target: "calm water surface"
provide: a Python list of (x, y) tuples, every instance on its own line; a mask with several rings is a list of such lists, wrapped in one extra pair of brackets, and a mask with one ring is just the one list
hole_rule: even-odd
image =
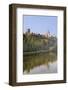
[(27, 55), (23, 56), (23, 73), (26, 74), (40, 74), (53, 73), (57, 73), (57, 54), (52, 52), (48, 52), (50, 53), (43, 53), (39, 54)]

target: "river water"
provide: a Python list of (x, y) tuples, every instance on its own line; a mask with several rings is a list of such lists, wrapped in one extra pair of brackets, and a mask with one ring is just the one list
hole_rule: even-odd
[(29, 55), (24, 55), (23, 58), (23, 73), (24, 75), (31, 74), (42, 74), (53, 73), (57, 73), (57, 54), (54, 52), (47, 52), (49, 53), (44, 53)]

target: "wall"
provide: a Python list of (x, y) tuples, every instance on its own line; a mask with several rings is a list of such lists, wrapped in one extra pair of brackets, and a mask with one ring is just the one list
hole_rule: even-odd
[[(24, 87), (26, 86), (22, 87), (23, 86), (17, 87), (12, 87), (8, 85), (8, 75), (9, 65), (8, 67), (9, 63), (9, 4), (12, 3), (17, 3), (32, 4), (37, 4), (48, 5), (67, 6), (67, 7), (68, 10), (68, 5), (67, 5), (68, 1), (68, 0), (0, 0), (0, 90), (23, 90), (21, 89), (26, 90), (33, 90), (37, 89), (42, 90), (40, 89), (45, 90), (45, 89), (48, 90), (52, 90), (50, 89), (55, 90), (53, 89), (57, 90), (60, 89), (61, 90), (65, 90), (63, 89), (67, 90), (68, 88), (68, 83), (64, 84), (59, 84), (45, 85), (30, 86)], [(68, 16), (68, 11), (67, 14)], [(67, 20), (68, 22), (68, 17)], [(67, 74), (68, 76), (68, 71)], [(68, 82), (68, 77), (67, 80)], [(68, 27), (67, 28), (68, 30)], [(68, 36), (67, 37), (68, 39)], [(68, 52), (68, 49), (67, 50)], [(67, 63), (68, 65), (68, 62)], [(68, 66), (67, 67), (68, 69)]]

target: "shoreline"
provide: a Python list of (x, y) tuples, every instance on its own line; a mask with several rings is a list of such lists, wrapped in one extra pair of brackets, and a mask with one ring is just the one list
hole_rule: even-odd
[(40, 50), (38, 51), (27, 52), (23, 52), (23, 55), (29, 55), (34, 54), (45, 53), (53, 51), (54, 50)]

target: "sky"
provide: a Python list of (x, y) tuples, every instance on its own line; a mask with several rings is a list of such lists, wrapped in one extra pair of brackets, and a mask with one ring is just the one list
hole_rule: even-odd
[(31, 31), (31, 32), (40, 34), (44, 34), (49, 31), (51, 34), (52, 35), (58, 36), (57, 35), (57, 16), (37, 16), (33, 15), (35, 16), (25, 15), (23, 16), (24, 20), (24, 32), (26, 32), (29, 27)]

